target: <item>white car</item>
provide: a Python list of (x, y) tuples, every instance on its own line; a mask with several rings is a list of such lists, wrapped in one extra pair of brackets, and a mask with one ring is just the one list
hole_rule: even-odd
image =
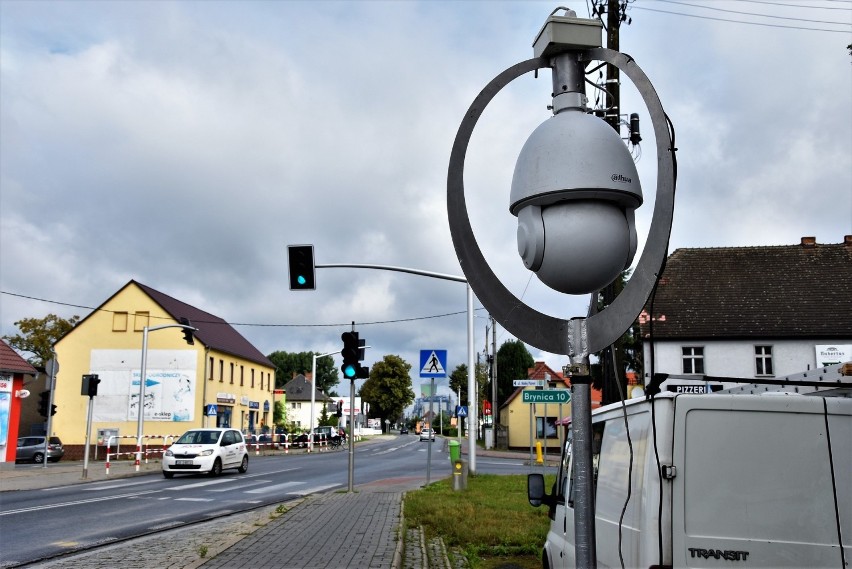
[(177, 473), (209, 473), (213, 476), (219, 476), (224, 469), (236, 469), (241, 473), (246, 473), (248, 466), (248, 452), (246, 443), (241, 432), (231, 428), (206, 428), (188, 430), (165, 452), (162, 462), (162, 470), (164, 477), (170, 479)]
[(435, 441), (435, 434), (433, 430), (429, 428), (423, 428), (420, 433), (420, 441), (427, 441), (432, 440), (430, 441)]

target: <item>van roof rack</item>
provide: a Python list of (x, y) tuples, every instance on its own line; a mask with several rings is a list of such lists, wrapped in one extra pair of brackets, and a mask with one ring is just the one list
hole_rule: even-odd
[(660, 384), (668, 378), (695, 380), (709, 382), (721, 382), (746, 384), (714, 392), (718, 394), (757, 394), (783, 391), (808, 395), (843, 397), (852, 397), (852, 362), (845, 362), (794, 374), (779, 378), (745, 378), (697, 375), (655, 374), (647, 389), (648, 393), (654, 392), (658, 393)]

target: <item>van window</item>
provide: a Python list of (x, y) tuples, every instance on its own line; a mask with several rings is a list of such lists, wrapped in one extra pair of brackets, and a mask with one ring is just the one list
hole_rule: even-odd
[[(597, 500), (596, 507), (597, 517), (618, 524), (627, 498), (628, 490), (627, 482), (630, 471), (630, 449), (623, 417), (607, 421), (600, 445), (599, 461), (596, 470), (596, 492), (598, 496), (607, 495), (607, 500)], [(626, 509), (624, 519), (626, 524), (632, 525), (631, 520), (638, 520), (641, 490), (643, 486), (645, 469), (646, 449), (648, 440), (650, 413), (642, 413), (629, 416), (630, 439), (633, 449), (631, 487), (631, 498)]]

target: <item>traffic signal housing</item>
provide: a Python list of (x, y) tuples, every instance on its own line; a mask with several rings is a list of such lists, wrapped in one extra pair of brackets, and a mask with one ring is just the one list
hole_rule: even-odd
[(40, 415), (46, 418), (49, 416), (50, 396), (50, 390), (39, 393), (38, 411)]
[[(183, 328), (182, 331), (183, 331), (184, 339), (188, 345), (194, 345), (194, 336), (193, 334), (194, 330), (190, 328)], [(182, 325), (191, 327), (191, 323), (189, 319), (185, 317), (181, 317), (180, 322)]]
[(85, 396), (92, 397), (97, 396), (98, 389), (98, 385), (101, 381), (97, 374), (88, 374), (82, 376), (82, 385), (81, 394)]
[(360, 349), (359, 336), (358, 332), (344, 332), (341, 336), (343, 343), (343, 347), (341, 351), (343, 362), (341, 369), (345, 378), (350, 379), (355, 379), (360, 368), (359, 361)]
[(288, 263), (289, 285), (290, 290), (315, 290), (315, 270), (313, 245), (288, 245)]

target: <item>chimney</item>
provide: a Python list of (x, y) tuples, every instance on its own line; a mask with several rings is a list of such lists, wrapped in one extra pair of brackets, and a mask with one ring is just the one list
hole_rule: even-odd
[(852, 247), (852, 235), (845, 235), (844, 238), (844, 245), (848, 247)]
[(801, 246), (804, 248), (816, 248), (816, 238), (812, 236), (807, 237), (801, 237)]

